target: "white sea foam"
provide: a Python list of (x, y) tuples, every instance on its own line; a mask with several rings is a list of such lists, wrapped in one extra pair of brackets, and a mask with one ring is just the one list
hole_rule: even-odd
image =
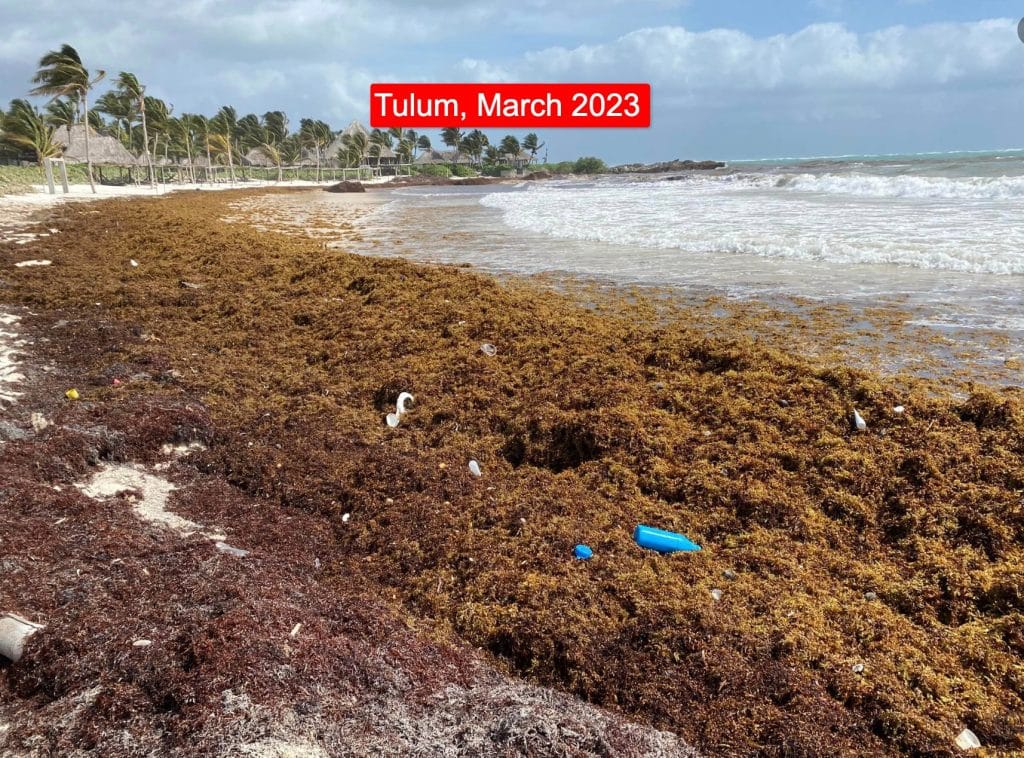
[(853, 173), (849, 174), (805, 174), (770, 177), (775, 187), (792, 191), (813, 192), (869, 198), (907, 198), (973, 200), (1010, 200), (1024, 198), (1024, 177), (978, 177), (886, 176)]
[(613, 181), (584, 185), (534, 185), (525, 190), (496, 192), (482, 197), (482, 205), (502, 211), (504, 222), (513, 228), (563, 239), (608, 243), (652, 250), (651, 255), (618, 260), (619, 274), (684, 270), (700, 257), (728, 253), (844, 265), (892, 265), (969, 273), (1007, 275), (1024, 274), (1024, 226), (1019, 221), (1020, 198), (1024, 198), (1024, 177), (968, 178), (842, 174), (741, 174), (720, 177), (699, 175), (675, 182)]

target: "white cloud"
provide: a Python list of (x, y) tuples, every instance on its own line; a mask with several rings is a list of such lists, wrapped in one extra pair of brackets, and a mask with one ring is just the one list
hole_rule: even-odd
[(681, 27), (661, 27), (636, 30), (604, 44), (579, 46), (571, 49), (557, 47), (529, 53), (505, 64), (468, 60), (461, 63), (462, 71), (486, 70), (500, 64), (503, 76), (531, 80), (647, 80), (669, 92), (693, 90), (727, 92), (776, 91), (835, 91), (889, 89), (928, 89), (983, 81), (989, 84), (1024, 81), (1024, 69), (1013, 20), (999, 19), (966, 23), (930, 25), (912, 28), (897, 26), (866, 34), (855, 34), (840, 24), (815, 24), (789, 35), (755, 38), (740, 31), (719, 29), (695, 33)]

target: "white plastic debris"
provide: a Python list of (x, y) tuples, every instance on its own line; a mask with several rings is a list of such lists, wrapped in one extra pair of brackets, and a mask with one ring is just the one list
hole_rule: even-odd
[(406, 404), (414, 401), (414, 396), (408, 392), (401, 392), (398, 397), (396, 403), (396, 409), (395, 413), (391, 413), (386, 416), (386, 422), (389, 427), (395, 428), (399, 425), (401, 418), (408, 410)]
[(130, 264), (133, 268), (139, 266), (139, 263), (134, 259), (130, 259)]
[(723, 577), (730, 580), (734, 580), (738, 577), (735, 571), (731, 569), (725, 569), (723, 572)]
[(344, 523), (348, 523), (351, 517), (351, 513), (346, 513), (342, 515), (342, 522)]
[(720, 601), (723, 595), (722, 590), (715, 588), (710, 591), (712, 598), (716, 601)]
[(147, 639), (138, 639), (132, 642), (132, 646), (138, 648), (147, 647), (152, 645), (152, 641)]
[(289, 636), (293, 638), (297, 637), (302, 628), (303, 624), (301, 622), (295, 624), (291, 631)]
[(242, 558), (246, 557), (249, 553), (249, 551), (234, 547), (222, 541), (217, 541), (215, 544), (216, 549), (220, 552)]
[(0, 616), (0, 655), (16, 663), (22, 656), (24, 646), (28, 638), (44, 627), (12, 613), (6, 613)]
[(480, 348), (481, 352), (490, 357), (492, 357), (497, 354), (497, 350), (495, 346), (489, 343), (483, 343)]
[(865, 668), (864, 664), (859, 663), (852, 666), (853, 673), (859, 674), (863, 672)]
[(28, 267), (47, 266), (52, 265), (52, 261), (44, 259), (37, 259), (35, 260), (28, 260), (19, 262), (14, 264), (18, 268)]
[(866, 422), (856, 409), (853, 412), (853, 422), (855, 427), (857, 431), (862, 432), (867, 431), (867, 424)]
[(955, 739), (955, 743), (960, 749), (964, 751), (981, 748), (981, 743), (977, 736), (969, 729), (965, 728), (961, 732)]
[(31, 424), (33, 429), (37, 434), (48, 428), (51, 424), (42, 413), (34, 412), (31, 415)]
[(469, 470), (474, 477), (480, 477), (482, 474), (481, 468), (476, 460), (470, 460), (468, 464)]
[(906, 408), (902, 405), (897, 405), (892, 409), (895, 414), (903, 414)]
[(864, 592), (864, 599), (868, 601), (874, 601), (878, 599), (878, 594), (872, 591)]

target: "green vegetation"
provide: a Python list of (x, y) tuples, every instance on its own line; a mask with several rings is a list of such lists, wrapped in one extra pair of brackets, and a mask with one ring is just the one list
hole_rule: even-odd
[[(430, 137), (407, 128), (337, 131), (321, 119), (301, 118), (298, 131), (289, 131), (289, 118), (281, 111), (241, 115), (231, 105), (223, 105), (212, 117), (189, 113), (173, 115), (173, 106), (146, 93), (146, 87), (132, 72), (122, 71), (113, 80), (113, 87), (95, 97), (91, 108), (88, 97), (105, 75), (105, 71), (88, 72), (74, 47), (65, 44), (41, 57), (30, 94), (49, 98), (43, 109), (25, 99), (12, 100), (6, 111), (0, 112), (0, 155), (38, 162), (61, 154), (63, 147), (53, 140), (56, 129), (88, 123), (94, 131), (85, 130), (86, 179), (91, 183), (94, 172), (90, 143), (98, 135), (114, 138), (140, 160), (151, 183), (162, 177), (195, 182), (212, 178), (280, 180), (302, 175), (322, 182), (334, 168), (364, 168), (405, 173), (421, 151), (432, 149)], [(506, 133), (496, 145), (479, 128), (467, 132), (454, 127), (441, 130), (440, 139), (450, 152), (447, 167), (449, 176), (497, 175), (509, 169), (523, 170), (536, 163), (538, 153), (545, 145), (534, 132), (520, 138)], [(557, 173), (601, 173), (605, 164), (597, 158), (582, 158), (563, 170), (541, 163), (542, 168)], [(443, 175), (417, 165), (410, 171), (425, 175)]]

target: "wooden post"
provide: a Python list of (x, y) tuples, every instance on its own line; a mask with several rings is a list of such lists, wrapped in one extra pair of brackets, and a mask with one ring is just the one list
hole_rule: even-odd
[(61, 179), (62, 183), (63, 191), (66, 195), (70, 191), (69, 186), (66, 165), (65, 161), (62, 158), (59, 162), (61, 174)]
[(49, 194), (55, 194), (55, 189), (51, 159), (47, 157), (43, 159), (44, 168)]

